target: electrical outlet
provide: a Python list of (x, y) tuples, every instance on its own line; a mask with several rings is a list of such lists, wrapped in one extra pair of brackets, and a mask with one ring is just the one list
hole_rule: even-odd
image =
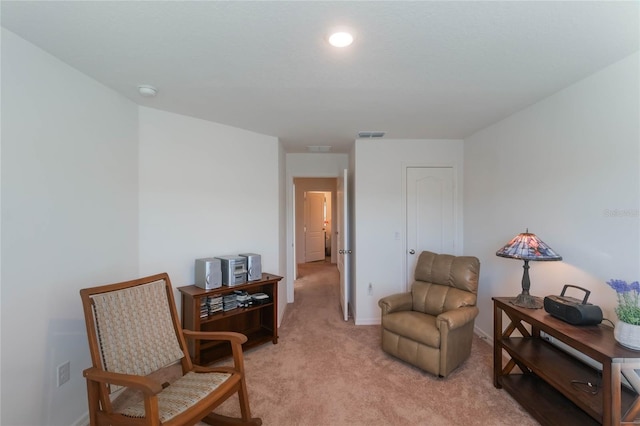
[(59, 387), (70, 380), (70, 361), (67, 361), (57, 367), (57, 386)]

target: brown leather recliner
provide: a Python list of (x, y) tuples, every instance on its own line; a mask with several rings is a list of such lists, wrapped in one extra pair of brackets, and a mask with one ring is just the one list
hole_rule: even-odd
[(382, 311), (382, 350), (423, 370), (439, 376), (445, 377), (470, 356), (474, 325), (474, 321), (479, 311), (476, 305), (480, 262), (476, 257), (439, 254), (425, 251), (420, 254), (415, 271), (415, 280), (409, 293), (396, 294), (382, 298), (378, 303)]

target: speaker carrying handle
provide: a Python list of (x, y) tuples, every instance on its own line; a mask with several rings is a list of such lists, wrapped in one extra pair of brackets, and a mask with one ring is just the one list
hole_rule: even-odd
[(584, 300), (583, 298), (582, 304), (587, 304), (588, 297), (590, 296), (590, 291), (584, 288), (574, 285), (570, 285), (566, 284), (568, 285), (564, 285), (563, 289), (560, 296), (562, 296), (561, 297), (565, 295), (565, 292), (568, 287), (572, 287), (583, 291), (585, 292)]

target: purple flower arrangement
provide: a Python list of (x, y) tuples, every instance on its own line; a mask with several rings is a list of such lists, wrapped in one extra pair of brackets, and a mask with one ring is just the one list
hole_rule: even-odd
[(640, 283), (636, 281), (629, 283), (623, 280), (612, 279), (606, 283), (617, 292), (618, 305), (615, 310), (619, 320), (632, 325), (640, 325)]

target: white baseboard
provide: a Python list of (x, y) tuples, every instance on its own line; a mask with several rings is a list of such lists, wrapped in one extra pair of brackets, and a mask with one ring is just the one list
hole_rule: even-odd
[(380, 318), (368, 318), (370, 319), (364, 318), (366, 319), (359, 319), (355, 321), (355, 325), (379, 325), (382, 323), (381, 322)]
[(89, 426), (89, 414), (90, 413), (86, 412), (80, 418), (74, 422), (71, 426)]
[(484, 341), (488, 344), (493, 347), (493, 338), (482, 330), (475, 326), (474, 329), (474, 333)]

